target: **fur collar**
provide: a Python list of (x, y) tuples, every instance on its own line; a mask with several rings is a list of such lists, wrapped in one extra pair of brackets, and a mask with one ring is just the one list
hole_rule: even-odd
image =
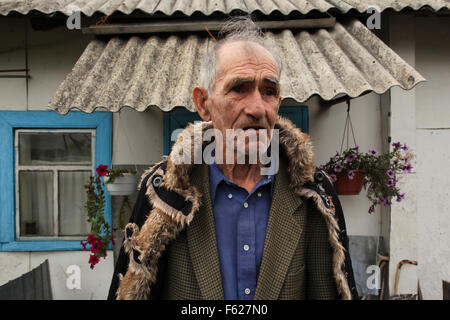
[[(157, 274), (157, 262), (169, 242), (192, 221), (201, 204), (201, 194), (195, 187), (190, 184), (190, 174), (195, 164), (177, 164), (175, 156), (182, 156), (184, 152), (190, 152), (193, 160), (197, 151), (201, 154), (205, 146), (201, 141), (202, 134), (193, 134), (212, 128), (212, 122), (199, 122), (194, 125), (190, 124), (181, 132), (168, 157), (144, 173), (142, 180), (147, 178), (146, 193), (153, 208), (140, 231), (136, 224), (128, 224), (125, 229), (124, 249), (128, 253), (130, 260), (128, 271), (125, 276), (120, 275), (121, 281), (117, 294), (117, 299), (145, 299), (149, 297), (151, 284), (155, 283)], [(333, 212), (324, 205), (319, 195), (312, 190), (302, 187), (307, 182), (313, 182), (315, 169), (313, 148), (309, 136), (294, 126), (290, 120), (279, 117), (274, 128), (279, 129), (279, 137), (280, 153), (284, 153), (288, 161), (288, 172), (290, 179), (290, 186), (299, 196), (312, 199), (321, 213), (324, 217), (328, 227), (330, 242), (333, 249), (333, 270), (339, 294), (344, 299), (350, 299), (351, 295), (345, 278), (342, 272), (342, 267), (344, 260), (344, 249), (338, 238), (338, 226)], [(185, 202), (190, 204), (188, 208), (174, 208), (160, 198), (155, 185), (176, 193), (184, 198)], [(164, 161), (167, 165), (165, 172), (160, 166)], [(157, 177), (163, 182), (155, 184)]]

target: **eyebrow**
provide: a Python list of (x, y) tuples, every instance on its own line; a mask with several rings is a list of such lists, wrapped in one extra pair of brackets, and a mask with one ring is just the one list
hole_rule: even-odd
[[(256, 79), (252, 78), (236, 78), (231, 81), (230, 81), (226, 87), (228, 88), (232, 88), (236, 86), (248, 83), (254, 83)], [(263, 79), (263, 82), (268, 82), (277, 86), (279, 86), (279, 80), (275, 78), (269, 77)]]

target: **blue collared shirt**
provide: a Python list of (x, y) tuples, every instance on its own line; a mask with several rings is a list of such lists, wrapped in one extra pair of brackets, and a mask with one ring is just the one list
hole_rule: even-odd
[(250, 300), (254, 298), (262, 257), (274, 182), (274, 175), (267, 175), (262, 178), (250, 193), (245, 189), (232, 182), (223, 175), (215, 162), (209, 166), (210, 180), (210, 190), (214, 216), (217, 243), (225, 300)]

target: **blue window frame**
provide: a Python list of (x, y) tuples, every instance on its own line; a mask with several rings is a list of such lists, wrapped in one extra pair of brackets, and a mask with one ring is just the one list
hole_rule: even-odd
[[(45, 251), (82, 250), (79, 240), (49, 239), (18, 239), (15, 226), (16, 217), (15, 206), (15, 164), (16, 152), (14, 146), (14, 130), (21, 129), (95, 129), (94, 156), (94, 169), (100, 164), (111, 166), (112, 114), (108, 112), (95, 112), (91, 114), (80, 112), (70, 112), (65, 115), (60, 115), (52, 111), (0, 111), (0, 189), (0, 251)], [(105, 211), (105, 218), (112, 226), (111, 209), (111, 197), (105, 189), (106, 206)]]
[[(185, 108), (178, 107), (170, 112), (164, 114), (164, 154), (168, 155), (174, 143), (171, 139), (172, 132), (177, 129), (186, 127), (185, 126), (189, 123), (202, 120), (197, 112), (191, 112)], [(298, 106), (284, 106), (280, 107), (279, 114), (283, 117), (290, 119), (293, 123), (305, 133), (309, 133), (308, 108), (306, 105), (300, 105)]]

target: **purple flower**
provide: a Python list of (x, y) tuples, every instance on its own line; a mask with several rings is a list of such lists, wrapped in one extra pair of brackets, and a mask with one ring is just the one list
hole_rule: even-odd
[(371, 155), (376, 156), (378, 155), (378, 152), (374, 149), (370, 149), (369, 152)]
[(346, 163), (350, 163), (352, 162), (357, 158), (356, 155), (352, 154), (348, 156), (346, 160), (348, 162)]
[(371, 213), (375, 212), (375, 209), (373, 205), (369, 208), (368, 212)]
[(358, 154), (360, 151), (360, 149), (358, 145), (356, 145), (355, 149)]
[(332, 182), (336, 182), (337, 180), (337, 176), (334, 174), (330, 174), (330, 177)]
[(403, 167), (403, 173), (410, 173), (413, 167), (412, 166), (409, 162), (407, 165)]
[(393, 179), (389, 179), (387, 184), (385, 184), (389, 187), (391, 187), (395, 185), (395, 181)]
[(401, 147), (401, 143), (400, 142), (396, 142), (392, 144), (393, 147), (397, 149)]
[(398, 160), (394, 160), (393, 162), (393, 166), (396, 167), (398, 164)]
[(403, 149), (405, 153), (407, 153), (409, 149), (406, 143), (405, 143), (402, 148)]
[(353, 180), (354, 176), (355, 178), (355, 173), (351, 170), (350, 170), (347, 175), (350, 180)]
[(392, 202), (387, 200), (386, 199), (384, 205), (387, 206), (391, 206), (392, 204)]
[(386, 173), (390, 178), (394, 178), (395, 174), (395, 172), (391, 169), (390, 169), (386, 171)]
[(341, 166), (343, 165), (339, 163), (334, 167), (334, 171), (338, 173), (340, 173), (343, 169), (345, 167)]
[(405, 196), (405, 193), (398, 195), (396, 201), (398, 202), (402, 202), (400, 201), (404, 200)]

